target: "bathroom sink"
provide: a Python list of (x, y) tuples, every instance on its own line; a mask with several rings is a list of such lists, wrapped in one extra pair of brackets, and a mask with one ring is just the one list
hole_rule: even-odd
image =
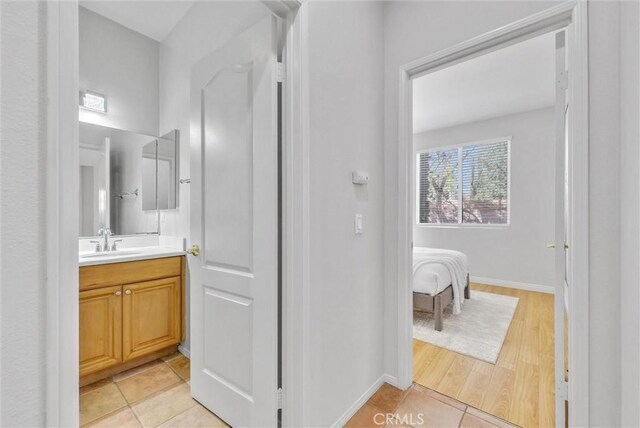
[(80, 255), (80, 258), (84, 258), (105, 257), (115, 257), (120, 256), (141, 254), (141, 251), (123, 250), (117, 250), (115, 251), (103, 252), (99, 252), (85, 253)]
[(161, 247), (157, 246), (152, 246), (148, 247), (132, 247), (120, 249), (113, 251), (100, 252), (90, 251), (84, 251), (80, 252), (78, 261), (80, 267), (85, 266), (135, 261), (176, 256), (181, 256), (186, 253), (182, 250), (178, 250), (174, 248)]

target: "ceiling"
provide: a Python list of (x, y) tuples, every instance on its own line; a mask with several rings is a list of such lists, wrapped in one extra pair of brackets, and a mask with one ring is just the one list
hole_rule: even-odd
[(79, 4), (83, 7), (144, 35), (159, 42), (166, 37), (194, 3), (194, 1), (118, 1), (80, 0)]
[(413, 128), (416, 133), (522, 112), (555, 105), (555, 35), (550, 33), (489, 53), (413, 80)]

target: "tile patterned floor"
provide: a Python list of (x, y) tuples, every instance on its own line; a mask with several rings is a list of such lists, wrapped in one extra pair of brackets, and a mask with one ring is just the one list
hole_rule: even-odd
[(178, 353), (163, 358), (84, 387), (80, 388), (80, 425), (84, 427), (206, 427), (228, 427), (225, 423), (191, 398), (189, 382), (189, 359)]
[[(189, 359), (177, 353), (84, 387), (80, 389), (80, 426), (87, 427), (229, 427), (223, 421), (191, 398), (189, 383)], [(460, 427), (477, 428), (514, 427), (504, 421), (416, 383), (406, 392), (385, 383), (353, 417), (347, 424), (347, 428), (356, 427)]]
[(414, 383), (407, 391), (400, 390), (388, 384), (384, 384), (352, 418), (347, 424), (346, 428), (375, 427), (428, 427), (451, 428), (459, 427), (472, 428), (514, 427), (514, 426), (494, 416), (490, 415), (430, 389)]

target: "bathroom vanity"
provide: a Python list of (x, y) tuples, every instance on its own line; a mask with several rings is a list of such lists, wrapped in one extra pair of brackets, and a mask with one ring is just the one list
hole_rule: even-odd
[[(179, 130), (174, 130), (160, 137), (102, 125), (104, 116), (87, 122), (81, 121), (79, 128), (80, 155), (79, 160), (80, 185), (79, 298), (79, 364), (80, 386), (85, 385), (140, 365), (174, 352), (185, 336), (185, 252), (175, 250), (176, 246), (162, 246), (160, 234), (161, 214), (178, 209), (179, 193)], [(96, 114), (81, 110), (84, 116)]]
[(85, 385), (156, 359), (176, 351), (178, 345), (185, 336), (185, 259), (184, 252), (155, 250), (123, 251), (118, 254), (82, 258), (79, 274), (80, 374), (80, 386)]

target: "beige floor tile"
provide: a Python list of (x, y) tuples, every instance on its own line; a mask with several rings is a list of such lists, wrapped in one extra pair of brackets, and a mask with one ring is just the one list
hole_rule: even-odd
[(434, 398), (426, 392), (419, 389), (412, 388), (405, 398), (401, 403), (396, 411), (399, 422), (416, 427), (457, 427), (462, 419), (464, 412), (461, 410), (447, 404)]
[(184, 355), (177, 351), (173, 353), (162, 358), (165, 362)]
[(183, 412), (161, 425), (161, 427), (172, 428), (210, 428), (208, 427), (223, 428), (229, 426), (205, 408), (199, 404)]
[(489, 422), (472, 415), (466, 412), (460, 424), (460, 428), (497, 428), (497, 426)]
[(159, 365), (163, 364), (163, 360), (157, 360), (150, 362), (115, 375), (113, 377), (114, 382), (118, 382), (128, 378), (136, 375)]
[(378, 390), (368, 401), (368, 404), (372, 405), (384, 412), (389, 413), (393, 413), (401, 401), (405, 397), (406, 392), (395, 387), (389, 384), (385, 383)]
[(184, 383), (180, 384), (158, 394), (131, 407), (144, 427), (154, 427), (167, 421), (196, 405), (198, 403), (191, 398), (190, 390), (189, 386)]
[(117, 384), (127, 401), (132, 404), (137, 402), (155, 393), (181, 381), (179, 377), (165, 364), (162, 363), (143, 372), (127, 378), (121, 381), (117, 382)]
[(187, 380), (190, 378), (190, 360), (183, 356), (179, 356), (166, 362), (182, 379)]
[(386, 424), (385, 413), (379, 409), (369, 404), (366, 404), (360, 408), (356, 414), (349, 420), (345, 426), (345, 428), (358, 428), (381, 427)]
[(415, 383), (410, 388), (430, 396), (435, 399), (458, 409), (464, 412), (467, 407), (467, 405), (459, 401), (431, 389)]
[(118, 409), (126, 406), (126, 401), (114, 383), (112, 383), (84, 394), (80, 396), (80, 400), (79, 404), (80, 410), (80, 426), (94, 421)]
[(90, 392), (94, 390), (110, 384), (114, 382), (113, 381), (111, 377), (108, 377), (108, 378), (98, 381), (80, 388), (80, 395)]
[(122, 410), (118, 412), (99, 420), (87, 426), (90, 427), (111, 428), (137, 428), (141, 427), (140, 423), (139, 423), (131, 409), (127, 407)]

